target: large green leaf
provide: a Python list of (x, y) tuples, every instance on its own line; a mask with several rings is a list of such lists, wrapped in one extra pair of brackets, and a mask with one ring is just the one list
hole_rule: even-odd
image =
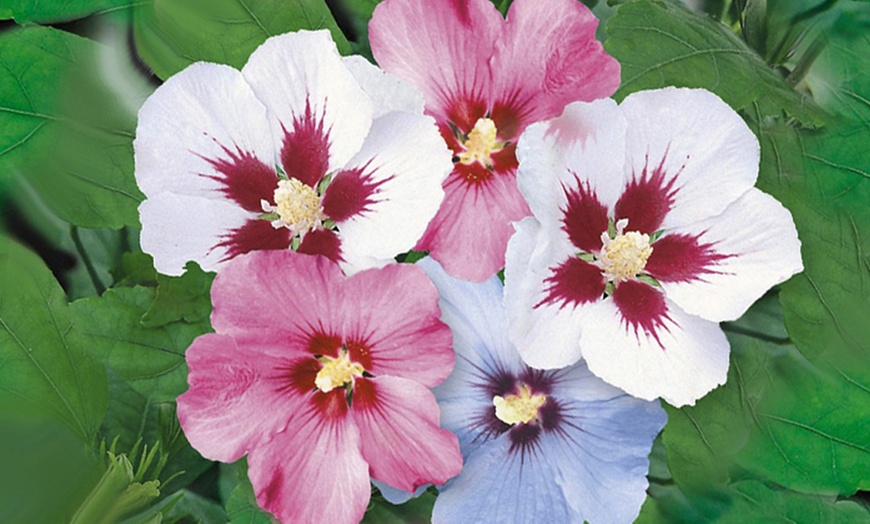
[(155, 289), (140, 287), (110, 289), (103, 296), (78, 300), (71, 305), (76, 322), (76, 329), (87, 338), (91, 353), (111, 367), (138, 392), (153, 402), (163, 402), (172, 401), (186, 389), (187, 368), (184, 358), (184, 352), (195, 337), (209, 330), (207, 319), (194, 323), (174, 322), (158, 327), (150, 327), (143, 324), (142, 317), (155, 301)]
[(60, 22), (77, 19), (90, 15), (116, 11), (136, 4), (138, 0), (83, 0), (45, 1), (39, 2), (31, 0), (6, 0), (3, 7), (0, 7), (0, 19), (13, 19), (18, 23), (23, 25), (34, 23), (38, 24)]
[(756, 480), (746, 480), (733, 484), (733, 490), (735, 503), (725, 515), (718, 521), (722, 524), (744, 524), (748, 522), (784, 523), (806, 522), (836, 524), (854, 524), (870, 521), (870, 513), (859, 504), (849, 501), (837, 501), (832, 497), (810, 496), (770, 487)]
[(134, 13), (135, 42), (139, 55), (157, 76), (165, 80), (193, 62), (204, 61), (226, 64), (241, 68), (251, 53), (270, 36), (302, 29), (330, 29), (341, 53), (349, 52), (349, 43), (338, 27), (324, 0), (296, 0), (289, 2), (282, 0), (212, 0), (206, 3), (199, 0), (153, 0), (137, 7)]
[(116, 228), (138, 224), (137, 206), (143, 198), (134, 181), (132, 144), (135, 121), (131, 110), (123, 108), (114, 93), (100, 81), (98, 62), (109, 60), (108, 49), (89, 40), (53, 28), (31, 27), (11, 29), (0, 33), (0, 125), (4, 131), (0, 136), (0, 177), (23, 176), (60, 218), (79, 226)]
[(83, 340), (73, 331), (73, 316), (67, 305), (64, 293), (50, 272), (37, 256), (9, 240), (0, 237), (0, 414), (26, 413), (55, 419), (64, 423), (85, 443), (91, 445), (106, 412), (107, 396), (107, 381), (104, 368), (84, 351)]
[(725, 25), (713, 19), (691, 11), (678, 3), (659, 0), (635, 0), (619, 6), (616, 14), (609, 19), (606, 25), (607, 38), (604, 48), (621, 63), (622, 83), (615, 97), (620, 98), (639, 90), (671, 86), (705, 88), (716, 93), (735, 109), (741, 109), (758, 100), (766, 101), (765, 107), (774, 107), (810, 126), (821, 125), (825, 114), (807, 98), (794, 91), (791, 87)]

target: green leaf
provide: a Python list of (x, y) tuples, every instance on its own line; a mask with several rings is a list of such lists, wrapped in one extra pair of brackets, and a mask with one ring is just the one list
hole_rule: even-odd
[(62, 2), (38, 2), (31, 0), (7, 0), (4, 7), (0, 9), (0, 19), (7, 19), (12, 18), (20, 25), (33, 24), (41, 24), (61, 22), (85, 17), (94, 14), (99, 14), (119, 10), (136, 4), (137, 0), (66, 0)]
[(239, 484), (233, 491), (228, 500), (226, 506), (226, 513), (229, 520), (229, 524), (273, 524), (277, 522), (270, 514), (260, 509), (256, 502), (256, 498), (249, 480), (243, 470), (239, 478)]
[(363, 523), (380, 524), (424, 524), (430, 522), (436, 495), (432, 492), (435, 488), (431, 488), (422, 493), (419, 497), (413, 498), (403, 504), (394, 505), (379, 496), (373, 497), (362, 521)]
[(7, 30), (0, 34), (0, 125), (5, 130), (0, 136), (0, 177), (24, 176), (50, 208), (63, 220), (79, 226), (116, 228), (138, 224), (137, 207), (142, 198), (133, 178), (133, 141), (135, 124), (133, 111), (123, 108), (116, 95), (100, 81), (99, 62), (113, 63), (108, 49), (89, 40), (53, 28), (32, 27)]
[(83, 443), (92, 444), (106, 411), (107, 399), (107, 381), (104, 368), (84, 351), (84, 340), (73, 331), (73, 315), (67, 305), (63, 290), (39, 258), (19, 245), (0, 236), (0, 413), (25, 412), (58, 420), (67, 425)]
[(194, 323), (175, 322), (156, 328), (146, 326), (142, 321), (143, 316), (155, 301), (156, 291), (150, 288), (135, 287), (110, 289), (101, 297), (82, 299), (70, 304), (76, 323), (76, 330), (86, 338), (91, 353), (115, 371), (137, 391), (154, 403), (172, 401), (187, 388), (186, 381), (187, 369), (183, 354), (194, 338), (206, 332), (209, 328), (206, 320)]
[(155, 299), (142, 318), (142, 324), (147, 327), (157, 327), (178, 321), (189, 323), (208, 323), (208, 318), (212, 309), (210, 298), (210, 287), (215, 275), (211, 273), (206, 273), (196, 264), (192, 262), (187, 264), (185, 273), (179, 277), (172, 277), (158, 274), (157, 278), (158, 286)]
[(755, 480), (747, 480), (734, 483), (733, 488), (735, 503), (727, 514), (717, 521), (723, 524), (743, 524), (749, 522), (783, 523), (808, 522), (835, 524), (849, 524), (870, 521), (870, 513), (859, 504), (848, 501), (837, 501), (831, 497), (812, 496), (769, 487), (763, 483)]
[(671, 86), (705, 88), (716, 93), (732, 107), (739, 110), (756, 101), (764, 101), (764, 107), (774, 107), (808, 126), (820, 126), (824, 121), (825, 115), (812, 101), (796, 92), (757, 55), (735, 36), (729, 28), (716, 20), (690, 11), (679, 3), (656, 0), (635, 0), (619, 6), (617, 13), (608, 20), (606, 30), (608, 37), (605, 43), (605, 49), (621, 63), (622, 83), (615, 96), (620, 99), (635, 91)]
[(213, 0), (205, 4), (199, 0), (152, 0), (137, 7), (134, 13), (134, 38), (139, 55), (158, 77), (165, 80), (197, 60), (226, 64), (240, 69), (254, 50), (270, 36), (303, 29), (329, 29), (342, 54), (349, 51), (348, 41), (339, 29), (324, 0), (296, 0), (292, 3), (281, 0)]

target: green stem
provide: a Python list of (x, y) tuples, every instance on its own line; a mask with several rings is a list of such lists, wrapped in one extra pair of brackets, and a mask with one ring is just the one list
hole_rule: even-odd
[(91, 280), (96, 290), (98, 295), (102, 295), (107, 289), (100, 279), (82, 243), (76, 226), (70, 226), (70, 235), (77, 250), (80, 258), (84, 264)]

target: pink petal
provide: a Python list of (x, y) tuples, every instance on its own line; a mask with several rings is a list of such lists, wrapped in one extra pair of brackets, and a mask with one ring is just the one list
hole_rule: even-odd
[[(276, 516), (281, 522), (306, 524), (333, 523), (355, 523), (362, 519), (370, 497), (369, 469), (361, 454), (359, 432), (347, 416), (325, 417), (323, 408), (312, 398), (308, 405), (295, 417), (286, 430), (267, 443), (251, 451), (248, 457), (248, 473), (259, 505)], [(342, 391), (338, 393), (342, 403), (346, 405)], [(329, 397), (320, 392), (314, 396)]]
[(295, 178), (312, 187), (316, 186), (322, 177), (326, 174), (329, 167), (329, 149), (331, 141), (329, 130), (324, 128), (323, 114), (314, 116), (312, 111), (310, 101), (306, 101), (304, 111), (293, 116), (291, 122), (283, 128), (283, 143), (280, 151), (282, 166), (285, 174), (290, 178)]
[(346, 341), (357, 341), (360, 351), (355, 358), (374, 376), (390, 375), (413, 380), (429, 387), (439, 384), (448, 376), (453, 366), (452, 336), (449, 327), (441, 322), (437, 291), (420, 268), (404, 264), (393, 264), (382, 268), (363, 271), (348, 279), (340, 292), (333, 288), (330, 292), (342, 298), (341, 304), (333, 304), (336, 318), (343, 320), (341, 334)]
[(186, 436), (194, 448), (209, 459), (232, 462), (283, 430), (292, 416), (301, 405), (302, 397), (283, 389), (285, 382), (281, 370), (290, 365), (290, 354), (282, 356), (264, 353), (254, 348), (237, 345), (232, 337), (218, 334), (206, 334), (196, 339), (185, 354), (190, 372), (188, 376), (189, 390), (178, 398), (178, 416)]
[(508, 241), (513, 232), (512, 222), (520, 220), (530, 214), (528, 206), (518, 190), (514, 174), (499, 174), (484, 184), (469, 186), (462, 175), (455, 170), (443, 185), (446, 193), (442, 206), (418, 244), (416, 249), (429, 251), (431, 256), (439, 262), (449, 274), (465, 280), (481, 282), (497, 273), (504, 265), (504, 255)]
[(402, 0), (387, 0), (377, 5), (369, 25), (369, 37), (374, 57), (383, 69), (409, 82), (422, 91), (427, 104), (427, 110), (440, 121), (449, 120), (457, 124), (470, 122), (466, 131), (470, 130), (479, 116), (469, 118), (469, 105), (479, 104), (491, 91), (491, 77), (489, 65), (496, 39), (505, 22), (489, 0), (438, 0), (426, 2)]
[(462, 458), (456, 436), (447, 430), (439, 428), (439, 409), (433, 394), (425, 387), (413, 381), (397, 377), (384, 376), (358, 380), (355, 385), (352, 409), (354, 420), (360, 431), (363, 455), (369, 464), (372, 478), (394, 487), (412, 492), (420, 486), (430, 483), (441, 484), (459, 473), (462, 466)]
[(594, 38), (598, 20), (582, 3), (574, 0), (515, 0), (509, 9), (505, 30), (498, 44), (492, 63), (494, 77), (495, 107), (503, 104), (511, 108), (522, 123), (520, 128), (533, 122), (555, 117), (560, 114), (566, 104), (577, 100), (590, 101), (611, 95), (620, 84), (619, 63), (603, 51), (603, 45)]
[[(600, 378), (636, 397), (649, 400), (661, 397), (676, 407), (693, 403), (699, 398), (726, 380), (728, 365), (729, 344), (718, 324), (685, 313), (675, 304), (665, 299), (663, 304), (655, 297), (644, 292), (620, 296), (619, 307), (616, 300), (603, 300), (588, 307), (583, 317), (584, 327), (581, 333), (579, 344), (590, 370)], [(652, 310), (644, 311), (644, 306), (649, 306)], [(625, 286), (625, 281), (616, 289)]]
[(269, 38), (252, 53), (241, 72), (268, 111), (268, 125), (272, 132), (274, 149), (281, 152), (281, 160), (287, 174), (310, 184), (312, 180), (341, 167), (357, 152), (369, 130), (373, 112), (372, 103), (344, 64), (327, 30), (293, 32)]
[(669, 234), (656, 241), (653, 245), (653, 250), (644, 270), (661, 282), (691, 282), (702, 279), (704, 275), (719, 272), (715, 267), (723, 260), (730, 256), (717, 252), (713, 244), (701, 242), (698, 235), (678, 234)]

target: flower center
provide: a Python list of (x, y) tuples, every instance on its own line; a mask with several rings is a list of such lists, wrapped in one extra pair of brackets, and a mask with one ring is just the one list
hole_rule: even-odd
[(285, 227), (292, 230), (296, 234), (303, 235), (310, 230), (314, 229), (324, 218), (321, 199), (315, 190), (297, 179), (293, 178), (288, 180), (279, 180), (278, 185), (274, 192), (273, 197), (276, 205), (272, 206), (266, 201), (261, 202), (264, 212), (277, 214), (278, 218), (272, 221), (274, 227)]
[(322, 356), (317, 359), (324, 365), (315, 377), (315, 386), (326, 394), (336, 388), (352, 384), (355, 377), (361, 377), (365, 371), (362, 365), (351, 361), (346, 350), (341, 350), (338, 358), (326, 356)]
[(628, 223), (627, 219), (620, 219), (616, 225), (616, 235), (612, 239), (606, 231), (601, 236), (603, 247), (600, 254), (599, 262), (603, 270), (604, 276), (609, 280), (618, 282), (636, 277), (644, 268), (653, 250), (650, 244), (650, 238), (648, 234), (643, 234), (636, 231), (623, 232)]
[(542, 394), (532, 394), (530, 389), (524, 384), (519, 384), (518, 393), (504, 396), (493, 396), (493, 401), (496, 417), (504, 423), (513, 425), (521, 423), (526, 424), (538, 418), (539, 409), (546, 403), (547, 399), (546, 395)]
[(497, 130), (494, 121), (488, 118), (479, 118), (474, 127), (468, 135), (467, 139), (462, 143), (466, 150), (458, 155), (459, 161), (465, 164), (470, 164), (476, 161), (488, 167), (492, 167), (491, 155), (501, 150), (504, 144), (497, 141)]

